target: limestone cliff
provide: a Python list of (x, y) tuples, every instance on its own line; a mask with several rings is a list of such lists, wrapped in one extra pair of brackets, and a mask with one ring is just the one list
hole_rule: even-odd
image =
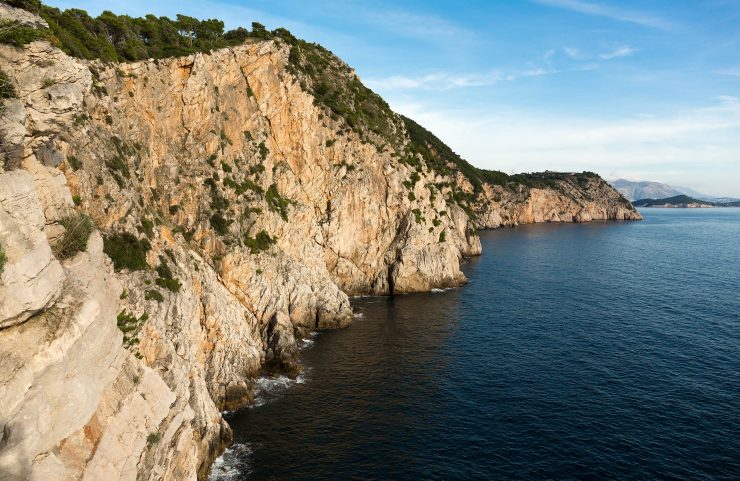
[[(116, 64), (79, 60), (40, 40), (19, 48), (0, 44), (0, 64), (16, 94), (4, 100), (0, 120), (3, 162), (0, 168), (0, 245), (7, 259), (0, 276), (0, 479), (175, 480), (202, 478), (230, 435), (220, 411), (249, 403), (252, 380), (265, 371), (298, 372), (296, 339), (310, 330), (346, 326), (352, 319), (350, 295), (406, 293), (465, 283), (459, 259), (482, 252), (476, 229), (530, 222), (638, 218), (638, 214), (599, 178), (563, 177), (551, 185), (479, 183), (411, 134), (401, 117), (382, 111), (383, 129), (336, 114), (319, 100), (320, 87), (308, 73), (311, 56), (300, 56), (289, 42), (270, 39), (186, 57)], [(43, 28), (43, 21), (0, 3), (0, 16)], [(323, 57), (349, 86), (360, 82), (342, 62), (327, 54)], [(89, 216), (92, 233), (76, 250), (65, 248)]]

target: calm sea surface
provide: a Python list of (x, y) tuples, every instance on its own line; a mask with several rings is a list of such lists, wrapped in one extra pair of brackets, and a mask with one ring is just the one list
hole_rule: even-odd
[(236, 433), (235, 445), (216, 464), (211, 479), (252, 480), (456, 480), (481, 479), (504, 480), (740, 480), (740, 209), (643, 209), (644, 222), (530, 226), (480, 233), (485, 253), (464, 266), (471, 283), (461, 289), (391, 298), (362, 298), (352, 302), (361, 314), (350, 328), (320, 334), (306, 341), (302, 356), (308, 371), (295, 384), (284, 379), (261, 381), (260, 405), (227, 416)]

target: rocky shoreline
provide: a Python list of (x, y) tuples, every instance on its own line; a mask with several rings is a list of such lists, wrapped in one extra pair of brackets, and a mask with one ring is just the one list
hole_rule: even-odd
[[(549, 186), (490, 186), (467, 205), (455, 200), (460, 192), (472, 194), (474, 186), (465, 176), (441, 175), (420, 154), (401, 163), (409, 142), (400, 119), (389, 120), (405, 143), (395, 145), (374, 134), (359, 132), (321, 106), (289, 67), (290, 46), (272, 39), (179, 58), (115, 64), (75, 59), (43, 40), (19, 48), (0, 44), (2, 66), (17, 94), (4, 100), (0, 120), (3, 162), (0, 171), (0, 246), (7, 258), (0, 279), (0, 475), (16, 479), (202, 480), (230, 438), (230, 429), (220, 413), (251, 401), (253, 380), (266, 370), (294, 375), (299, 371), (297, 342), (308, 330), (346, 327), (353, 319), (349, 296), (401, 294), (465, 284), (459, 260), (482, 253), (476, 229), (533, 222), (583, 222), (599, 219), (636, 219), (640, 216), (598, 177), (557, 179)], [(0, 18), (43, 26), (42, 19), (0, 3)]]

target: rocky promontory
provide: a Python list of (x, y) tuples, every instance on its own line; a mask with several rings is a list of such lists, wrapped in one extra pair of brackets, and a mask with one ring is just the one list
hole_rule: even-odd
[(30, 12), (0, 2), (0, 20), (6, 25), (44, 33), (0, 44), (2, 106), (0, 126), (0, 479), (161, 480), (202, 479), (231, 434), (220, 412), (249, 403), (254, 379), (264, 372), (298, 373), (297, 339), (312, 330), (346, 326), (352, 321), (351, 295), (411, 293), (466, 283), (459, 260), (482, 253), (477, 229), (537, 222), (572, 222), (640, 218), (632, 206), (594, 174), (537, 174), (509, 177), (475, 169), (410, 120), (394, 114), (381, 99), (364, 87), (351, 69), (325, 49), (293, 38), (286, 30), (248, 34), (236, 45), (177, 57), (113, 62), (76, 54), (58, 28)]

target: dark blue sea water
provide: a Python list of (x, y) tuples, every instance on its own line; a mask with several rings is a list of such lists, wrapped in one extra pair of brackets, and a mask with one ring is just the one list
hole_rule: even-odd
[(420, 480), (424, 479), (563, 480), (740, 480), (740, 209), (675, 210), (644, 209), (644, 222), (530, 226), (480, 233), (485, 253), (464, 266), (470, 282), (465, 288), (430, 294), (354, 300), (354, 305), (362, 314), (349, 329), (320, 333), (302, 353), (308, 372), (286, 390), (280, 380), (264, 381), (260, 405), (228, 416), (236, 435), (236, 445), (215, 467), (216, 478), (267, 480)]

